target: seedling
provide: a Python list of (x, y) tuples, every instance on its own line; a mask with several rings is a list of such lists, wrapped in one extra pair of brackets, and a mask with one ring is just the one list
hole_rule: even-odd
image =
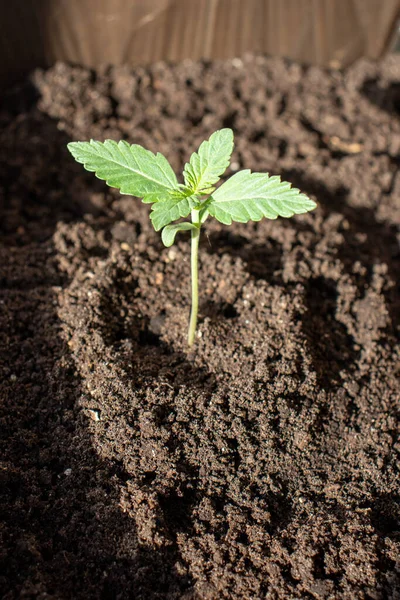
[[(208, 141), (203, 141), (197, 152), (193, 153), (183, 172), (184, 183), (179, 183), (167, 159), (160, 153), (154, 154), (139, 145), (131, 145), (124, 141), (116, 142), (112, 140), (68, 143), (68, 148), (75, 159), (89, 171), (93, 172), (110, 186), (119, 189), (121, 194), (127, 194), (141, 198), (143, 202), (152, 204), (150, 218), (156, 231), (162, 230), (161, 236), (165, 247), (173, 246), (177, 232), (191, 231), (191, 270), (192, 302), (188, 336), (189, 347), (194, 343), (198, 312), (198, 252), (201, 227), (210, 215), (225, 225), (231, 225), (232, 221), (243, 223), (260, 220), (264, 217), (274, 219), (308, 212), (316, 208), (316, 204), (288, 182), (281, 182), (279, 176), (270, 176), (266, 173), (253, 173), (248, 169), (237, 172), (219, 187), (214, 186), (228, 167), (233, 148), (233, 131), (226, 128), (214, 132)], [(191, 221), (180, 221), (190, 215)]]

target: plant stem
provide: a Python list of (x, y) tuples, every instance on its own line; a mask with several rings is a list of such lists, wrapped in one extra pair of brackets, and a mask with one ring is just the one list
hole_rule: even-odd
[(188, 334), (188, 345), (192, 346), (194, 342), (197, 324), (198, 310), (198, 250), (199, 244), (201, 223), (200, 222), (199, 210), (192, 210), (191, 216), (192, 218), (192, 222), (196, 227), (196, 229), (191, 230), (191, 276), (192, 298), (192, 302), (190, 320)]

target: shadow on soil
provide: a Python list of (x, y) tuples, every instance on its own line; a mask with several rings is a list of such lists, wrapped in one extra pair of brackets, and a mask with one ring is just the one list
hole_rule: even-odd
[[(348, 191), (344, 186), (332, 191), (320, 182), (312, 180), (299, 171), (292, 170), (282, 174), (282, 178), (291, 182), (295, 186), (318, 199), (319, 209), (326, 216), (333, 212), (342, 214), (350, 225), (348, 229), (341, 230), (345, 242), (338, 250), (338, 256), (343, 264), (345, 271), (355, 278), (353, 266), (356, 261), (360, 261), (367, 271), (365, 276), (358, 275), (356, 283), (359, 289), (360, 298), (371, 281), (373, 265), (382, 263), (387, 265), (389, 275), (396, 285), (393, 289), (386, 292), (387, 307), (390, 313), (394, 328), (399, 324), (400, 310), (398, 300), (400, 273), (400, 253), (397, 228), (393, 225), (377, 221), (373, 210), (364, 207), (358, 208), (348, 205), (347, 201)], [(226, 252), (233, 256), (242, 258), (250, 275), (256, 279), (264, 279), (270, 283), (283, 284), (280, 274), (282, 267), (282, 246), (275, 240), (267, 239), (264, 244), (254, 244), (246, 238), (232, 233), (227, 229), (209, 235), (210, 244), (204, 244), (204, 248), (207, 252), (222, 254)], [(292, 221), (288, 226), (301, 230), (303, 226)]]
[(208, 235), (208, 243), (203, 243), (203, 249), (211, 254), (217, 254), (220, 256), (228, 252), (232, 257), (239, 257), (244, 261), (246, 269), (250, 275), (256, 279), (262, 279), (272, 283), (281, 283), (280, 271), (282, 267), (282, 248), (280, 243), (272, 239), (266, 239), (264, 244), (255, 244), (246, 238), (242, 236), (232, 233), (228, 228), (217, 232), (213, 232)]
[[(51, 171), (51, 163), (60, 164), (59, 153), (67, 160), (66, 138), (49, 118), (32, 108), (16, 133), (14, 152), (2, 166), (2, 189), (5, 199), (2, 221), (4, 252), (17, 242), (19, 278), (17, 283), (8, 272), (3, 278), (1, 298), (8, 312), (2, 325), (8, 340), (8, 353), (0, 364), (6, 379), (5, 400), (1, 408), (2, 467), (1, 478), (3, 552), (0, 556), (0, 588), (2, 597), (100, 598), (104, 600), (129, 597), (146, 600), (179, 596), (192, 586), (189, 578), (178, 574), (175, 567), (178, 558), (173, 547), (159, 552), (138, 544), (134, 522), (121, 511), (119, 485), (125, 475), (120, 466), (99, 458), (83, 417), (76, 403), (82, 392), (80, 380), (66, 346), (60, 336), (54, 288), (68, 283), (57, 271), (53, 262), (52, 236), (59, 220), (72, 222), (86, 212), (97, 212), (97, 208), (81, 204), (73, 183), (76, 168), (70, 165), (66, 175)], [(42, 264), (40, 274), (29, 269), (33, 257)], [(77, 176), (84, 191), (86, 178), (77, 164)], [(21, 238), (15, 242), (14, 224), (20, 227)], [(41, 139), (40, 153), (32, 140), (34, 136)], [(89, 189), (93, 192), (93, 180), (91, 176)], [(24, 177), (16, 177), (16, 168)], [(34, 171), (33, 181), (27, 174)]]
[[(376, 220), (373, 210), (366, 208), (358, 209), (347, 204), (348, 191), (345, 186), (333, 191), (321, 183), (304, 176), (302, 172), (291, 170), (281, 176), (303, 191), (317, 198), (320, 210), (326, 216), (333, 212), (338, 212), (346, 218), (349, 224), (348, 229), (341, 230), (345, 242), (338, 248), (337, 255), (343, 266), (344, 272), (349, 274), (359, 290), (359, 298), (364, 296), (366, 288), (370, 285), (375, 264), (387, 264), (388, 273), (395, 285), (392, 289), (385, 290), (386, 305), (392, 321), (393, 331), (399, 325), (400, 309), (398, 300), (400, 289), (400, 252), (396, 227)], [(340, 382), (339, 374), (342, 369), (350, 370), (360, 355), (359, 351), (354, 350), (354, 338), (348, 334), (346, 326), (335, 318), (338, 294), (337, 281), (320, 277), (307, 281), (305, 301), (309, 309), (304, 325), (306, 334), (311, 342), (310, 346), (314, 358), (313, 362), (321, 383), (325, 387), (332, 383), (332, 377)], [(266, 239), (265, 244), (255, 244), (241, 235), (236, 235), (226, 229), (209, 235), (209, 244), (204, 244), (204, 249), (211, 253), (228, 254), (242, 259), (249, 274), (256, 279), (262, 279), (271, 284), (286, 286), (282, 279), (283, 257), (283, 248), (277, 240)], [(354, 264), (358, 260), (365, 268), (365, 274), (354, 274)], [(302, 230), (304, 226), (293, 221), (286, 225)]]
[(308, 306), (307, 319), (303, 325), (303, 329), (310, 340), (314, 356), (313, 365), (317, 372), (319, 380), (326, 390), (335, 382), (341, 383), (339, 375), (342, 370), (349, 370), (360, 355), (360, 351), (354, 350), (354, 339), (347, 331), (345, 325), (336, 319), (337, 297), (337, 282), (329, 278), (320, 277), (308, 280), (306, 290), (306, 305)]
[(356, 283), (359, 290), (360, 297), (363, 297), (366, 286), (370, 285), (374, 264), (386, 264), (389, 276), (395, 284), (392, 289), (385, 292), (386, 304), (395, 330), (399, 324), (400, 314), (400, 308), (398, 300), (400, 289), (400, 249), (398, 241), (398, 231), (396, 226), (377, 221), (373, 210), (366, 207), (358, 208), (351, 206), (347, 203), (348, 190), (343, 186), (333, 191), (320, 182), (311, 180), (299, 171), (292, 170), (283, 174), (283, 178), (288, 179), (295, 186), (317, 198), (320, 209), (326, 217), (333, 212), (341, 213), (347, 220), (350, 228), (341, 230), (345, 242), (339, 249), (338, 256), (342, 263), (346, 272), (350, 274), (354, 281), (355, 276), (353, 266), (357, 260), (366, 268), (366, 275), (357, 277)]
[(400, 116), (400, 83), (395, 82), (390, 84), (389, 86), (385, 85), (385, 87), (380, 86), (378, 78), (372, 78), (365, 81), (361, 89), (361, 93), (372, 103), (381, 109), (392, 115)]

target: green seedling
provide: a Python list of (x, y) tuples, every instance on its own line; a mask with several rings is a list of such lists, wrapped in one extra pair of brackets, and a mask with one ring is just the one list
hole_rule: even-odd
[[(197, 152), (193, 153), (183, 172), (184, 183), (179, 183), (167, 159), (160, 153), (155, 154), (136, 144), (131, 145), (125, 141), (116, 142), (112, 140), (68, 143), (68, 148), (75, 159), (89, 171), (93, 172), (110, 186), (119, 189), (120, 193), (135, 196), (152, 205), (150, 218), (156, 231), (162, 230), (161, 236), (165, 247), (173, 245), (177, 232), (191, 232), (191, 270), (192, 302), (188, 336), (189, 347), (194, 343), (198, 316), (198, 252), (201, 227), (210, 215), (225, 225), (231, 225), (232, 221), (243, 223), (250, 221), (258, 221), (264, 218), (291, 217), (295, 214), (305, 213), (316, 208), (316, 204), (288, 182), (282, 182), (279, 176), (271, 176), (267, 173), (253, 173), (248, 169), (237, 172), (216, 189), (215, 185), (228, 167), (233, 149), (233, 131), (226, 128), (214, 132), (208, 141), (203, 141)], [(180, 221), (191, 215), (191, 221)]]

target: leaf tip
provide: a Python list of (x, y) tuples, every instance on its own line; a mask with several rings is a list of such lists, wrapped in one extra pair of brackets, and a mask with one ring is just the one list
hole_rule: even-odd
[(225, 134), (233, 139), (234, 135), (234, 133), (232, 129), (227, 127), (220, 129), (220, 132)]
[(80, 151), (82, 144), (82, 142), (70, 142), (67, 144), (67, 148), (75, 160), (79, 161)]

